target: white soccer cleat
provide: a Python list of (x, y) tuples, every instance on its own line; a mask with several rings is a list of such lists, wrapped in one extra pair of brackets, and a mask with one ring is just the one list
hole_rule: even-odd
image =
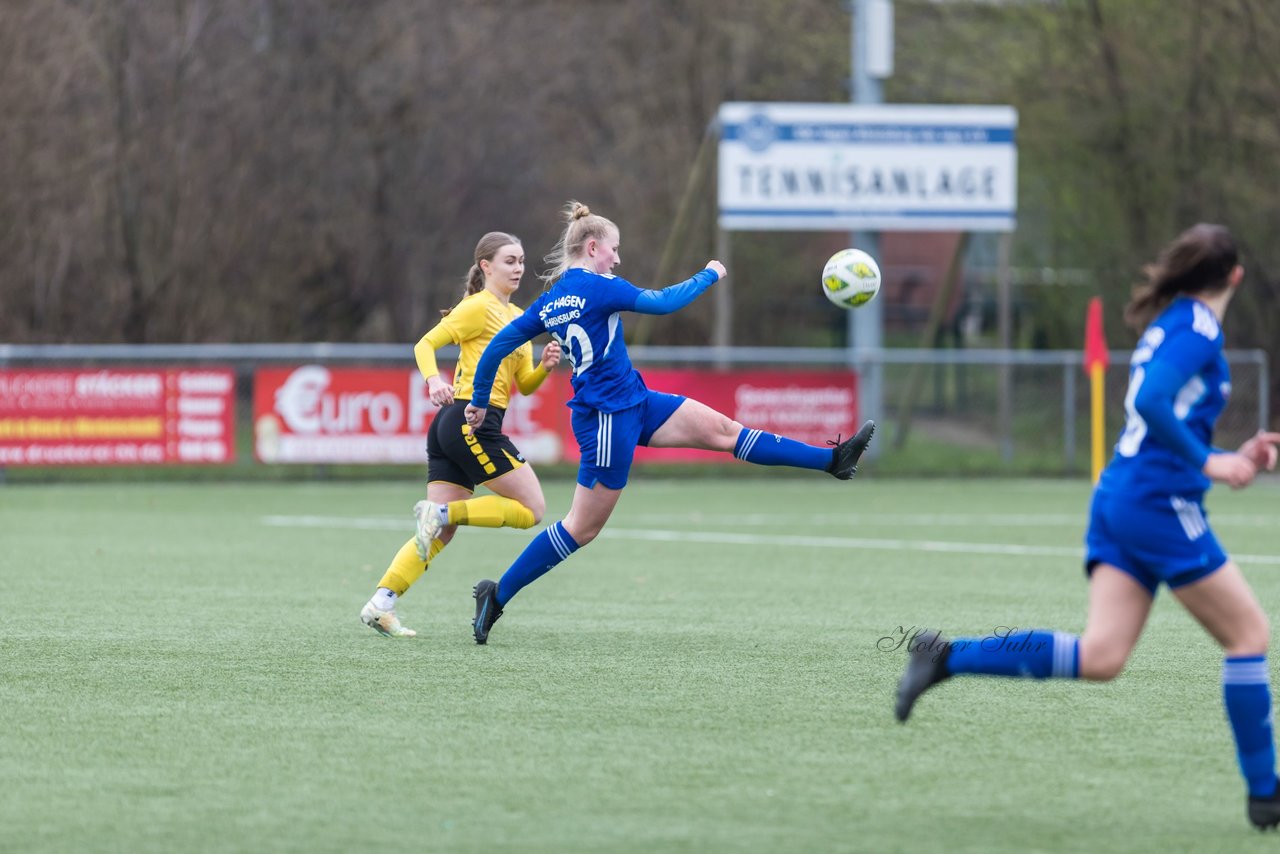
[(360, 615), (362, 622), (384, 636), (411, 638), (416, 637), (416, 631), (402, 626), (394, 610), (383, 610), (376, 608), (372, 600), (363, 607)]
[(427, 561), (430, 553), (431, 543), (436, 539), (444, 525), (441, 519), (440, 504), (427, 500), (421, 500), (414, 505), (413, 511), (416, 521), (415, 547), (421, 560)]

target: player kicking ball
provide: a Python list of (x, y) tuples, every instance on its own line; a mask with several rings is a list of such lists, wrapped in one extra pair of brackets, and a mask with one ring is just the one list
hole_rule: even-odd
[(624, 490), (637, 446), (703, 449), (731, 453), (738, 459), (759, 465), (800, 467), (828, 473), (841, 480), (850, 479), (875, 430), (869, 421), (851, 437), (820, 448), (759, 430), (753, 430), (691, 398), (649, 390), (629, 359), (622, 332), (621, 313), (670, 314), (689, 304), (726, 275), (725, 267), (715, 260), (686, 281), (658, 290), (641, 289), (610, 273), (620, 262), (620, 230), (609, 219), (593, 214), (586, 206), (571, 201), (566, 208), (566, 228), (548, 259), (553, 268), (543, 277), (550, 287), (523, 314), (495, 336), (479, 360), (466, 421), (477, 426), (486, 417), (491, 382), (504, 356), (544, 331), (558, 341), (572, 366), (571, 422), (582, 456), (569, 515), (537, 535), (499, 580), (482, 580), (475, 586), (476, 611), (473, 628), (476, 643), (486, 644), (491, 627), (517, 592), (596, 538), (608, 520)]

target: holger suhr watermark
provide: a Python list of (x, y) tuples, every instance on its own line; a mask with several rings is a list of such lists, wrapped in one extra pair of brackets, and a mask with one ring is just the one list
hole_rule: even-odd
[(879, 639), (876, 644), (878, 650), (888, 652), (903, 650), (909, 653), (919, 651), (932, 654), (935, 660), (953, 650), (964, 649), (975, 643), (988, 652), (1016, 652), (1037, 651), (1045, 647), (1045, 640), (1031, 640), (1033, 630), (999, 625), (990, 633), (981, 637), (946, 640), (924, 628), (898, 626), (894, 632)]

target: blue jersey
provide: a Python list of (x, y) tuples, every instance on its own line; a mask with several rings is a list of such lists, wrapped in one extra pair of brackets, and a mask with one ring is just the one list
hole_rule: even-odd
[(536, 331), (546, 331), (560, 344), (572, 366), (573, 404), (607, 412), (615, 412), (636, 405), (643, 399), (646, 388), (639, 374), (633, 367), (624, 341), (620, 312), (633, 310), (641, 290), (625, 280), (606, 274), (597, 274), (579, 268), (569, 270), (547, 291), (534, 301), (525, 314), (540, 324)]
[(618, 412), (638, 405), (647, 398), (647, 389), (639, 373), (634, 369), (624, 342), (620, 312), (627, 311), (664, 315), (685, 306), (718, 280), (715, 271), (704, 270), (685, 281), (659, 291), (641, 289), (620, 278), (573, 267), (492, 340), (477, 366), (472, 404), (487, 407), (490, 390), (499, 359), (524, 342), (546, 331), (560, 344), (571, 365), (574, 396), (569, 405), (578, 411)]
[(1211, 483), (1200, 470), (1211, 450), (1213, 428), (1230, 395), (1229, 371), (1223, 352), (1223, 336), (1216, 315), (1199, 300), (1183, 297), (1174, 300), (1146, 330), (1131, 357), (1125, 427), (1115, 447), (1115, 453), (1099, 483), (1099, 489), (1127, 494), (1132, 498), (1180, 496), (1200, 497)]

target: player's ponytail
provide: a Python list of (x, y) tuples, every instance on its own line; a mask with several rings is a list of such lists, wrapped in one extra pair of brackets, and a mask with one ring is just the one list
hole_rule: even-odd
[[(484, 289), (485, 283), (485, 275), (479, 263), (483, 260), (491, 261), (502, 247), (510, 245), (522, 245), (520, 239), (512, 234), (501, 232), (491, 232), (485, 234), (480, 240), (475, 248), (474, 261), (464, 279), (461, 297), (465, 298)], [(441, 310), (441, 316), (447, 316), (452, 309)]]
[(1227, 287), (1232, 270), (1237, 266), (1239, 254), (1235, 240), (1226, 226), (1202, 223), (1187, 229), (1163, 250), (1157, 260), (1142, 267), (1145, 281), (1135, 286), (1124, 314), (1127, 323), (1140, 333), (1176, 296), (1217, 292)]
[(619, 232), (617, 226), (606, 218), (592, 213), (586, 205), (572, 200), (567, 202), (563, 211), (566, 227), (559, 240), (545, 259), (550, 268), (539, 276), (548, 287), (559, 279), (581, 255), (587, 242), (592, 239), (601, 240)]
[(463, 297), (479, 292), (484, 286), (484, 273), (478, 264), (473, 264), (470, 268), (464, 283)]

